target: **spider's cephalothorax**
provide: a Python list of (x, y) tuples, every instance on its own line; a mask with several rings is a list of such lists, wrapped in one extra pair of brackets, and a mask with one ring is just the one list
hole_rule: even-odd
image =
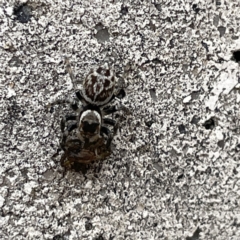
[[(64, 151), (64, 154), (61, 161), (64, 167), (77, 163), (88, 163), (105, 158), (105, 157), (110, 155), (111, 151), (110, 149), (112, 140), (118, 126), (114, 120), (106, 117), (106, 116), (119, 110), (115, 105), (109, 106), (108, 104), (116, 97), (122, 97), (126, 95), (122, 88), (118, 95), (115, 94), (115, 77), (113, 71), (109, 69), (107, 64), (94, 70), (93, 70), (88, 74), (83, 83), (83, 89), (76, 93), (77, 98), (81, 103), (80, 107), (77, 103), (72, 103), (72, 108), (78, 113), (76, 114), (67, 116), (65, 120), (62, 120), (61, 127), (63, 135), (61, 146)], [(70, 137), (70, 133), (74, 130), (77, 131), (74, 138)], [(113, 129), (112, 131), (105, 125), (111, 125)], [(71, 124), (65, 125), (66, 121), (71, 121)]]
[[(111, 154), (110, 147), (113, 136), (117, 129), (117, 125), (113, 119), (103, 118), (103, 111), (97, 106), (91, 105), (89, 104), (82, 108), (78, 116), (74, 115), (70, 115), (66, 117), (66, 121), (72, 121), (66, 128), (64, 119), (62, 122), (62, 126), (63, 136), (61, 144), (62, 149), (64, 150), (64, 154), (61, 161), (62, 161), (63, 166), (68, 167), (75, 163), (88, 163), (105, 158)], [(113, 125), (114, 129), (113, 133), (103, 124), (108, 124)], [(76, 133), (73, 138), (69, 133), (75, 129)]]
[[(108, 114), (115, 111), (115, 109), (109, 108), (104, 110), (99, 107), (94, 105), (88, 104), (81, 109), (78, 115), (71, 115), (67, 116), (65, 120), (63, 119), (61, 123), (61, 127), (63, 134), (61, 145), (61, 148), (65, 151), (61, 161), (63, 166), (69, 168), (75, 163), (89, 163), (94, 161), (103, 159), (111, 154), (111, 142), (115, 133), (116, 133), (118, 125), (114, 120), (109, 118), (103, 117)], [(113, 132), (106, 126), (107, 124), (113, 126)], [(71, 124), (65, 125), (66, 121), (71, 121)], [(69, 134), (74, 130), (75, 130), (75, 134)]]
[(87, 141), (92, 142), (94, 142), (98, 137), (99, 139), (100, 133), (102, 120), (101, 113), (98, 112), (98, 111), (90, 109), (83, 111), (81, 115), (80, 116), (78, 129), (79, 135), (79, 139), (80, 139), (85, 142)]

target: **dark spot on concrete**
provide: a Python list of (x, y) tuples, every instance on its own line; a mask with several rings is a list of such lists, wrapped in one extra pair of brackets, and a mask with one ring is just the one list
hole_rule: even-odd
[(99, 42), (102, 42), (109, 41), (110, 35), (107, 29), (101, 29), (103, 30), (99, 30), (98, 32), (95, 36)]
[(224, 61), (224, 59), (220, 57), (219, 57), (217, 61), (219, 63), (223, 63)]
[(155, 122), (152, 120), (147, 121), (145, 122), (146, 126), (151, 127), (151, 125)]
[(18, 67), (22, 65), (23, 64), (22, 60), (18, 57), (17, 56), (13, 56), (9, 62), (9, 66), (12, 67)]
[(153, 60), (152, 58), (152, 63), (157, 64), (159, 64), (163, 62), (158, 58), (154, 58)]
[(127, 6), (123, 6), (122, 4), (120, 13), (123, 15), (129, 14), (128, 13), (128, 7)]
[(213, 24), (216, 28), (218, 26), (219, 22), (219, 16), (217, 15), (215, 15), (213, 19)]
[(221, 0), (216, 0), (216, 5), (219, 6), (221, 5)]
[(54, 111), (54, 107), (52, 105), (49, 111), (51, 113), (55, 112)]
[(193, 236), (191, 237), (186, 237), (186, 240), (199, 240), (200, 238), (200, 233), (201, 231), (199, 227), (198, 227), (193, 234)]
[(53, 237), (53, 240), (65, 240), (66, 238), (65, 237), (60, 235), (57, 235)]
[(189, 65), (185, 64), (182, 65), (182, 69), (186, 74), (188, 71)]
[(153, 163), (153, 167), (158, 171), (161, 172), (163, 171), (163, 166), (158, 163)]
[(19, 8), (14, 9), (14, 15), (16, 16), (16, 20), (17, 20), (22, 23), (26, 23), (30, 21), (30, 19), (32, 16), (32, 10), (30, 6), (29, 8), (29, 6), (25, 4), (18, 7)]
[(193, 12), (194, 10), (196, 14), (199, 13), (200, 9), (200, 8), (197, 7), (197, 4), (193, 4), (192, 6)]
[(224, 148), (225, 142), (224, 140), (219, 140), (221, 141), (217, 141), (219, 142), (217, 143), (220, 148)]
[(240, 152), (240, 144), (237, 144), (235, 150), (236, 152)]
[(170, 49), (174, 48), (174, 39), (172, 38), (169, 43), (169, 47)]
[(208, 45), (204, 42), (203, 41), (201, 42), (202, 46), (206, 49), (206, 52), (210, 52), (209, 51)]
[(153, 101), (157, 101), (157, 97), (155, 88), (151, 88), (153, 89), (149, 89), (150, 95), (153, 100)]
[(161, 11), (161, 4), (155, 4), (156, 9), (159, 11)]
[(109, 240), (114, 240), (115, 238), (115, 236), (110, 235)]
[(226, 31), (226, 27), (220, 26), (219, 25), (218, 30), (220, 34), (220, 37), (224, 36), (224, 35)]
[(103, 235), (99, 236), (93, 239), (96, 240), (104, 240), (103, 236), (101, 236)]
[(238, 51), (233, 52), (233, 60), (237, 62), (240, 62), (240, 50), (236, 50)]
[(193, 22), (188, 26), (193, 29), (195, 28), (194, 22)]
[(86, 222), (85, 224), (85, 228), (87, 231), (91, 230), (93, 226), (92, 225), (90, 222)]
[(100, 23), (98, 24), (97, 24), (95, 28), (98, 30), (98, 31), (95, 36), (98, 41), (98, 42), (102, 42), (109, 41), (110, 35), (107, 28), (106, 28)]
[(193, 91), (191, 94), (192, 101), (193, 100), (195, 100), (199, 98), (200, 92), (201, 91)]
[(11, 121), (15, 122), (18, 118), (19, 120), (20, 114), (23, 110), (17, 103), (15, 98), (13, 97), (9, 99), (9, 103), (7, 107), (8, 114), (8, 118), (9, 122), (7, 123), (13, 122)]
[(206, 128), (204, 129), (211, 130), (215, 127), (215, 122), (213, 118), (208, 119), (210, 120), (204, 121), (206, 122), (202, 125)]
[(95, 27), (95, 29), (99, 31), (100, 30), (104, 28), (104, 25), (102, 23), (98, 23)]
[(154, 31), (156, 31), (156, 26), (155, 25), (151, 20), (149, 24), (151, 30)]
[(238, 170), (237, 172), (236, 168), (233, 169), (233, 173), (234, 175), (238, 174)]
[(158, 223), (153, 223), (153, 227), (157, 227), (158, 225)]
[(95, 71), (99, 74), (103, 73), (102, 72), (102, 68), (100, 67)]
[(178, 181), (182, 179), (183, 177), (184, 179), (184, 174), (180, 174), (177, 178), (176, 182), (180, 182)]
[(207, 174), (211, 174), (212, 170), (211, 167), (207, 167), (206, 172)]
[(186, 133), (186, 130), (184, 125), (182, 124), (178, 126), (178, 131), (179, 129), (180, 134), (182, 134)]

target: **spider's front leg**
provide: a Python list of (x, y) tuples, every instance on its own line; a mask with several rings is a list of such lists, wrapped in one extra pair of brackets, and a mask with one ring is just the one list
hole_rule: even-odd
[(87, 104), (83, 96), (82, 97), (82, 93), (80, 90), (75, 93), (78, 100), (84, 105), (86, 105)]
[(118, 103), (112, 106), (107, 106), (103, 107), (103, 113), (104, 115), (108, 115), (119, 111), (123, 110), (125, 113), (130, 114), (130, 110), (124, 105), (119, 101), (120, 102), (116, 102)]
[[(77, 120), (77, 116), (75, 115), (67, 115), (66, 117), (61, 119), (60, 125), (61, 133), (62, 131), (62, 136), (60, 144), (60, 148), (58, 148), (56, 153), (51, 157), (55, 158), (58, 155), (61, 150), (66, 151), (66, 141), (68, 137), (70, 132), (78, 127), (76, 122), (71, 124), (66, 127), (66, 122), (72, 120)], [(63, 157), (64, 159), (64, 156)]]
[(66, 141), (71, 131), (72, 131), (77, 128), (77, 122), (75, 122), (71, 124), (66, 127), (66, 122), (69, 121), (75, 121), (77, 120), (77, 116), (75, 115), (70, 115), (66, 116), (67, 117), (61, 119), (61, 123), (60, 126), (61, 124), (62, 139), (60, 145), (63, 150), (65, 150), (65, 147)]
[(111, 141), (112, 143), (113, 138), (116, 134), (117, 131), (119, 127), (119, 123), (112, 119), (108, 118), (104, 118), (103, 121), (104, 124), (107, 124), (113, 126), (113, 132), (110, 131), (106, 126), (102, 126), (101, 128), (101, 132), (107, 136), (106, 147), (106, 148), (110, 150), (111, 146)]
[(49, 111), (49, 109), (50, 109), (57, 105), (70, 105), (71, 109), (76, 112), (80, 112), (82, 109), (82, 105), (80, 108), (78, 102), (78, 98), (74, 99), (76, 100), (60, 99), (58, 99), (45, 105), (45, 109)]

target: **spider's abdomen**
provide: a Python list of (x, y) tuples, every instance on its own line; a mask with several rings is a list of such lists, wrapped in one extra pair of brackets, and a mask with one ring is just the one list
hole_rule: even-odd
[(83, 83), (83, 87), (82, 92), (84, 98), (88, 103), (99, 106), (103, 105), (109, 102), (111, 99), (114, 93), (115, 85), (115, 79), (113, 70), (109, 69), (108, 65), (106, 63), (106, 65), (96, 68), (98, 69), (93, 70), (88, 74)]

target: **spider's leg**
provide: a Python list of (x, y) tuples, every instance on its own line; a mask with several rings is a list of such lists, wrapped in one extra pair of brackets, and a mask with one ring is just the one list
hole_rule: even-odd
[(74, 124), (70, 124), (67, 128), (68, 133), (77, 128), (77, 123), (72, 123)]
[(116, 122), (114, 126), (114, 130), (113, 128), (114, 132), (113, 130), (113, 136), (115, 136), (119, 127), (119, 122)]
[(111, 143), (113, 139), (113, 135), (112, 134), (110, 135), (109, 136), (106, 143), (106, 148), (110, 150), (111, 146)]
[(58, 150), (50, 157), (53, 159), (57, 156), (58, 156), (60, 152), (62, 149), (60, 148), (56, 149)]
[(103, 126), (102, 125), (101, 131), (107, 135), (107, 137), (106, 148), (110, 150), (111, 143), (115, 134), (116, 134), (117, 130), (119, 126), (119, 124), (115, 122), (114, 127), (114, 131), (112, 134), (111, 132), (107, 127)]
[(72, 68), (71, 69), (71, 65), (69, 59), (66, 57), (65, 59), (66, 69), (69, 74), (70, 77), (73, 83), (75, 83), (75, 79)]
[(76, 116), (72, 115), (68, 116), (64, 119), (65, 118), (61, 119), (61, 121), (60, 125), (62, 134), (62, 139), (60, 144), (61, 148), (58, 148), (56, 153), (51, 157), (54, 158), (59, 154), (59, 153), (62, 149), (65, 150), (65, 145), (67, 137), (70, 131), (71, 132), (75, 127), (76, 129), (77, 125), (76, 123), (74, 124), (69, 125), (66, 131), (65, 132), (65, 127), (66, 121), (71, 120), (76, 120)]
[(114, 93), (110, 100), (107, 102), (110, 103), (111, 102), (116, 98), (119, 100), (125, 97), (126, 95), (125, 91), (123, 90), (125, 89), (119, 89), (121, 90), (117, 91), (117, 93)]
[(58, 100), (54, 100), (56, 101), (50, 103), (45, 106), (45, 109), (50, 109), (56, 105), (65, 105), (67, 104), (71, 106), (71, 107), (74, 111), (78, 111), (79, 109), (78, 105), (76, 101), (77, 100), (75, 100), (59, 99)]
[(118, 110), (116, 106), (106, 106), (108, 107), (104, 107), (103, 110), (104, 115), (109, 115), (109, 114), (117, 112), (119, 109)]
[(80, 108), (78, 108), (78, 103), (77, 105), (76, 101), (72, 101), (70, 105), (73, 110), (76, 111)]
[[(104, 118), (103, 121), (104, 124), (107, 124), (113, 126), (113, 131), (114, 129), (113, 133), (113, 137), (115, 135), (117, 130), (119, 126), (118, 122), (115, 121), (115, 120), (108, 118)], [(109, 137), (111, 133), (111, 132), (106, 126), (102, 126), (101, 128), (101, 132), (104, 133)]]
[(126, 95), (126, 94), (125, 90), (121, 88), (115, 95), (115, 97), (119, 99), (123, 99)]
[(112, 119), (108, 118), (104, 118), (103, 121), (104, 124), (108, 124), (112, 126), (115, 126), (116, 125), (116, 121)]
[(75, 93), (79, 101), (80, 99), (80, 101), (84, 100), (80, 91), (78, 91)]
[(124, 89), (126, 88), (125, 79), (122, 77), (120, 75), (118, 79), (117, 77), (116, 87), (114, 93), (115, 97), (120, 100), (121, 99), (123, 99), (126, 95), (126, 93)]
[(101, 133), (103, 133), (108, 136), (112, 133), (111, 132), (107, 127), (103, 126), (101, 128)]
[(72, 104), (72, 101), (65, 99), (58, 99), (53, 102), (49, 103), (44, 107), (48, 109), (56, 105), (71, 104)]
[(78, 101), (83, 102), (81, 103), (85, 106), (87, 103), (83, 96), (82, 97), (82, 93), (80, 90), (75, 93)]
[(77, 128), (77, 123), (70, 124), (65, 131), (66, 123), (66, 119), (62, 118), (61, 120), (61, 124), (62, 138), (60, 145), (63, 150), (65, 149), (65, 144), (68, 136), (71, 131)]
[(66, 141), (68, 134), (68, 133), (66, 130), (64, 133), (63, 131), (62, 138), (60, 144), (61, 148), (65, 151), (66, 150), (65, 147)]
[(60, 123), (61, 129), (62, 134), (64, 132), (66, 120), (63, 118), (62, 118)]
[[(69, 121), (75, 121), (77, 120), (77, 116), (75, 115), (67, 115), (66, 117), (61, 119), (61, 124), (60, 122), (62, 134), (65, 130), (66, 122)], [(68, 128), (69, 130), (69, 127), (75, 125), (73, 126), (78, 125), (75, 123), (68, 126)], [(73, 129), (69, 131), (71, 131), (75, 128), (71, 128)], [(74, 127), (76, 128), (78, 126)]]
[[(62, 133), (64, 133), (67, 120), (68, 121), (75, 120), (75, 121), (77, 120), (77, 116), (75, 115), (67, 115), (66, 117), (61, 119), (61, 123), (60, 124)], [(77, 128), (77, 123), (73, 123), (75, 124), (71, 124), (67, 127), (68, 131), (69, 132), (70, 132), (74, 129)]]
[(75, 115), (67, 115), (65, 119), (65, 121), (76, 120), (77, 120), (77, 116)]
[(101, 128), (101, 132), (105, 134), (107, 137), (106, 148), (109, 149), (110, 149), (110, 146), (113, 139), (113, 134), (111, 134), (111, 132), (107, 127), (103, 126)]
[(104, 115), (108, 115), (112, 113), (114, 113), (118, 111), (122, 110), (128, 114), (130, 113), (129, 109), (120, 102), (118, 102), (118, 103), (112, 106), (107, 106), (103, 108), (103, 113)]
[(116, 98), (119, 100), (125, 97), (126, 95), (125, 91), (122, 89), (120, 89), (116, 94), (114, 93), (110, 100), (107, 102), (110, 103), (111, 102)]

